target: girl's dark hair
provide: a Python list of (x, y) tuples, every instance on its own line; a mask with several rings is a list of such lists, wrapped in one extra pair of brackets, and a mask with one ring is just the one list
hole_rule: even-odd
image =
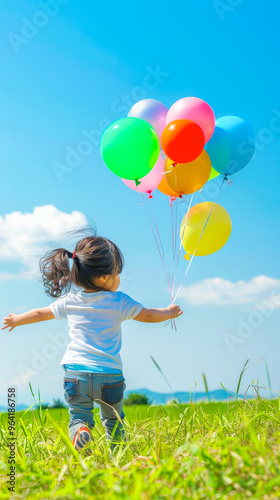
[(76, 247), (71, 270), (69, 264), (69, 258), (72, 258), (72, 252), (63, 248), (59, 248), (48, 252), (45, 256), (40, 259), (40, 268), (46, 293), (52, 297), (59, 297), (64, 293), (69, 292), (72, 285), (94, 291), (99, 291), (104, 290), (94, 285), (94, 279), (104, 275), (112, 275), (120, 273), (123, 269), (124, 263), (123, 255), (117, 246), (111, 241), (106, 238), (89, 236), (82, 239), (77, 243)]

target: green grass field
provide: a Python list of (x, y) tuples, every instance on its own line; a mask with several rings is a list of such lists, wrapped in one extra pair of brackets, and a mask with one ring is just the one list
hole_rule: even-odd
[(7, 414), (1, 414), (1, 478), (0, 498), (43, 499), (51, 498), (70, 499), (79, 499), (83, 498), (148, 500), (171, 499), (206, 499), (235, 498), (272, 499), (280, 497), (280, 409), (278, 400), (269, 401), (258, 398), (250, 401), (239, 400), (229, 403), (203, 403), (187, 405), (175, 404), (163, 407), (147, 406), (125, 407), (124, 424), (128, 441), (114, 450), (114, 454), (110, 457), (108, 444), (96, 409), (95, 414), (96, 425), (93, 431), (92, 455), (78, 454), (71, 445), (68, 436), (68, 414), (66, 409), (29, 411), (16, 414), (16, 428), (17, 438), (16, 459), (17, 465), (15, 494), (8, 490), (7, 473), (9, 449), (8, 445), (8, 423)]

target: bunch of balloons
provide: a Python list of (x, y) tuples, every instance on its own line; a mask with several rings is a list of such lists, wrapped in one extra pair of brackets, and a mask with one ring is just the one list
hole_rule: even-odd
[[(112, 123), (103, 133), (100, 146), (103, 159), (108, 168), (122, 179), (127, 186), (141, 193), (147, 193), (152, 199), (152, 192), (157, 189), (174, 200), (198, 191), (210, 180), (221, 174), (226, 178), (244, 168), (252, 158), (255, 148), (255, 140), (253, 130), (243, 119), (233, 116), (225, 116), (215, 121), (215, 115), (208, 103), (198, 97), (185, 97), (175, 102), (170, 109), (156, 99), (145, 99), (138, 102), (131, 108), (127, 116)], [(218, 251), (227, 241), (231, 232), (231, 222), (229, 214), (222, 206), (212, 202), (204, 202), (194, 205), (183, 218), (180, 233), (182, 244), (188, 255), (207, 255)]]

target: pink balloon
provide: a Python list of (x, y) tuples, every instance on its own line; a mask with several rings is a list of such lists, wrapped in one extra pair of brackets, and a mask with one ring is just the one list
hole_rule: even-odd
[(139, 191), (144, 193), (148, 193), (150, 198), (152, 198), (151, 192), (155, 190), (158, 186), (162, 180), (163, 176), (162, 174), (164, 170), (163, 159), (160, 154), (159, 157), (155, 165), (151, 171), (144, 177), (140, 179), (140, 183), (137, 187), (134, 180), (122, 179), (125, 184), (132, 189), (136, 191)]
[(206, 102), (199, 98), (193, 97), (187, 97), (179, 100), (174, 103), (169, 110), (167, 116), (166, 120), (166, 124), (179, 119), (186, 119), (190, 120), (194, 122), (200, 126), (204, 133), (205, 139), (207, 143), (212, 136), (215, 128), (215, 117), (214, 113), (212, 109)]
[(159, 101), (154, 99), (143, 99), (134, 104), (130, 110), (127, 116), (132, 117), (139, 118), (148, 122), (155, 130), (160, 140), (163, 131), (166, 125), (166, 117), (168, 110), (166, 106)]

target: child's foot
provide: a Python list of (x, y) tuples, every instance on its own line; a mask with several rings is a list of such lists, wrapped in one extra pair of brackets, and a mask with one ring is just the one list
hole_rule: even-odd
[(84, 448), (88, 445), (91, 440), (90, 432), (88, 428), (84, 426), (78, 429), (72, 441), (74, 448), (78, 451), (82, 450)]

